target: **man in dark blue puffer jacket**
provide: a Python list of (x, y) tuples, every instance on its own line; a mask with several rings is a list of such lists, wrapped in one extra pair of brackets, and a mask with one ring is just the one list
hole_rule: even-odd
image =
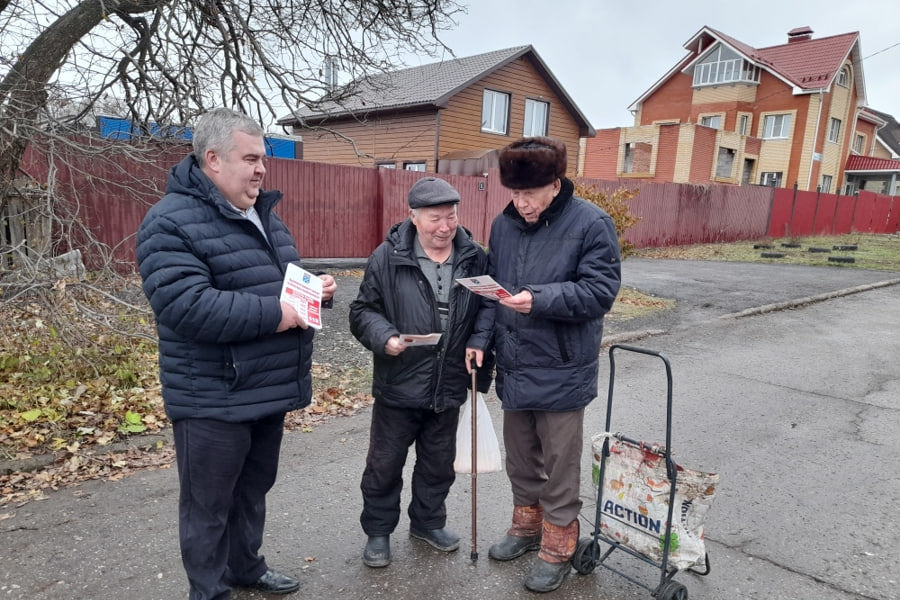
[(620, 260), (616, 227), (607, 212), (574, 195), (574, 183), (567, 178), (566, 146), (554, 138), (539, 137), (519, 139), (502, 149), (499, 156), (500, 182), (512, 191), (510, 203), (493, 222), (489, 242), (489, 274), (514, 295), (500, 301), (485, 301), (469, 344), (479, 365), (482, 353), (493, 347), (496, 355), (496, 389), (504, 410), (503, 429), (507, 471), (513, 494), (512, 525), (504, 538), (489, 549), (490, 558), (503, 561), (515, 559), (530, 550), (541, 549), (524, 585), (532, 591), (547, 592), (558, 588), (570, 568), (569, 561), (577, 545), (584, 408), (597, 396), (599, 357), (604, 315), (611, 309), (620, 287)]
[[(220, 600), (230, 598), (232, 585), (285, 595), (300, 588), (297, 580), (269, 569), (260, 551), (265, 519), (265, 498), (276, 477), (285, 413), (309, 405), (312, 393), (310, 372), (313, 332), (290, 305), (279, 300), (287, 264), (301, 260), (290, 231), (272, 210), (283, 194), (261, 188), (266, 169), (263, 130), (253, 119), (222, 107), (203, 115), (193, 134), (193, 152), (170, 171), (165, 196), (149, 210), (137, 233), (137, 256), (144, 289), (155, 315), (159, 341), (160, 380), (167, 414), (173, 425), (180, 486), (179, 531), (182, 560), (190, 583), (190, 600)], [(323, 301), (331, 299), (337, 287), (333, 277), (323, 274)]]

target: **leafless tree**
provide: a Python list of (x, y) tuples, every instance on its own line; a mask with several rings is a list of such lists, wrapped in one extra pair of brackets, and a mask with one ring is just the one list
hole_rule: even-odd
[[(236, 108), (258, 119), (265, 127), (302, 108), (313, 109), (325, 99), (340, 100), (333, 94), (353, 91), (334, 86), (336, 71), (349, 81), (401, 67), (405, 56), (434, 55), (447, 49), (438, 37), (464, 8), (457, 0), (0, 0), (0, 284), (8, 284), (9, 264), (16, 263), (18, 291), (0, 296), (5, 301), (22, 291), (20, 273), (31, 273), (31, 287), (54, 286), (56, 265), (46, 259), (78, 245), (70, 239), (54, 246), (62, 234), (90, 241), (88, 230), (73, 231), (78, 226), (77, 201), (68, 189), (65, 206), (56, 184), (56, 161), (77, 156), (100, 159), (109, 148), (96, 139), (94, 119), (99, 114), (114, 111), (148, 133), (158, 125), (189, 125), (198, 114), (219, 104)], [(50, 168), (37, 179), (21, 167), (28, 147), (46, 156)], [(17, 242), (8, 234), (11, 221), (30, 223), (32, 231)], [(162, 181), (122, 185), (124, 194), (144, 185), (162, 185)], [(90, 250), (106, 262), (114, 252), (95, 247)], [(141, 145), (129, 144), (134, 161), (140, 161)], [(71, 160), (66, 168), (83, 170), (83, 162)], [(50, 223), (36, 230), (34, 223)]]

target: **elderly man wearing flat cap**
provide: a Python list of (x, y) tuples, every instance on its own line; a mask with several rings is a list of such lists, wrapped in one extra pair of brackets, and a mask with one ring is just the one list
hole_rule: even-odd
[[(459, 409), (467, 397), (467, 385), (471, 385), (465, 360), (465, 348), (480, 306), (479, 298), (453, 280), (485, 274), (487, 262), (485, 251), (474, 241), (470, 232), (458, 224), (457, 209), (460, 197), (456, 189), (443, 179), (428, 176), (417, 181), (408, 192), (409, 217), (391, 227), (384, 242), (370, 255), (356, 300), (351, 303), (349, 319), (352, 334), (374, 355), (373, 405), (369, 448), (361, 484), (363, 507), (359, 522), (368, 538), (362, 557), (368, 567), (386, 567), (391, 561), (389, 537), (399, 523), (402, 474), (409, 447), (415, 442), (416, 458), (411, 484), (411, 499), (408, 509), (410, 536), (424, 541), (441, 551), (452, 552), (459, 547), (459, 537), (447, 529), (445, 500), (456, 475), (453, 467)], [(436, 345), (407, 345), (400, 334), (442, 334)], [(490, 385), (491, 368), (480, 369), (479, 391), (486, 392)]]
[(468, 345), (477, 365), (492, 347), (496, 355), (496, 390), (504, 409), (503, 432), (507, 471), (513, 494), (512, 524), (504, 538), (489, 549), (490, 558), (502, 561), (512, 560), (531, 550), (540, 550), (524, 586), (535, 592), (549, 592), (559, 587), (568, 572), (579, 534), (580, 484), (584, 408), (596, 397), (603, 319), (614, 303), (620, 286), (620, 259), (616, 228), (610, 216), (596, 206), (573, 195), (575, 185), (566, 177), (567, 156), (564, 144), (548, 137), (518, 139), (501, 150), (499, 157), (500, 182), (511, 191), (511, 201), (493, 222), (489, 240), (489, 274), (514, 295), (507, 299), (485, 302)]

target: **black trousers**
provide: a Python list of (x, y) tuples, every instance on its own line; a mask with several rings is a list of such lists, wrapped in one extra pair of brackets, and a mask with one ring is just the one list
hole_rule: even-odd
[(254, 582), (268, 570), (264, 558), (258, 554), (262, 541), (266, 511), (265, 496), (275, 482), (283, 431), (284, 415), (280, 414), (253, 422), (231, 423), (207, 419), (187, 419), (174, 422), (173, 428), (180, 485), (179, 510), (179, 532), (182, 561), (190, 583), (190, 600), (222, 600), (230, 598), (232, 585), (246, 585)]
[(399, 523), (403, 471), (410, 446), (415, 442), (416, 458), (412, 476), (411, 491), (412, 495), (408, 510), (411, 526), (424, 530), (443, 528), (447, 522), (445, 500), (455, 479), (453, 463), (455, 457), (456, 433), (459, 408), (438, 413), (428, 410), (390, 408), (376, 401), (373, 407), (368, 455), (361, 483), (363, 506), (360, 521), (366, 535), (390, 535)]

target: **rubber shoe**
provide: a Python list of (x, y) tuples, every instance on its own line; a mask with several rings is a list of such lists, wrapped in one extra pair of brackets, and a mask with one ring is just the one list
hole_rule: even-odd
[(451, 552), (458, 549), (460, 541), (459, 537), (445, 528), (426, 530), (420, 530), (411, 526), (410, 531), (410, 536), (425, 541), (436, 549), (446, 552)]
[(571, 565), (569, 561), (558, 563), (550, 563), (542, 559), (537, 559), (524, 583), (526, 588), (532, 591), (542, 593), (556, 590), (561, 584), (571, 568)]
[(506, 535), (501, 541), (491, 546), (489, 550), (489, 558), (500, 561), (508, 561), (519, 557), (529, 551), (539, 549), (541, 544), (541, 535), (529, 536), (518, 536)]
[(296, 591), (300, 588), (300, 582), (296, 579), (287, 575), (276, 572), (269, 569), (259, 579), (248, 587), (266, 593), (279, 595), (292, 593)]
[(363, 561), (366, 566), (373, 568), (379, 568), (388, 566), (391, 562), (391, 553), (389, 541), (389, 536), (369, 536), (363, 555)]

